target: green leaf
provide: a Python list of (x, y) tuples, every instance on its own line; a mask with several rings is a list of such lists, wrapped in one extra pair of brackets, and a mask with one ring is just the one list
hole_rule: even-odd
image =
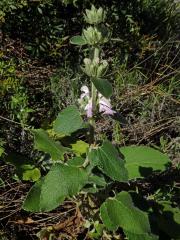
[(159, 238), (158, 236), (151, 234), (146, 233), (144, 234), (137, 234), (125, 231), (124, 231), (126, 236), (128, 240), (158, 240)]
[(80, 167), (82, 166), (85, 160), (84, 158), (80, 157), (75, 157), (73, 158), (68, 160), (68, 162), (67, 162), (69, 166), (73, 166)]
[(7, 157), (6, 156), (5, 161), (15, 166), (16, 170), (16, 173), (19, 179), (25, 180), (28, 181), (36, 181), (40, 178), (41, 174), (40, 170), (39, 169), (35, 167), (34, 163), (30, 158), (29, 160), (26, 156), (16, 153), (9, 153)]
[(91, 184), (95, 184), (97, 186), (101, 187), (105, 187), (107, 183), (106, 182), (104, 176), (100, 176), (92, 174), (89, 176), (88, 183)]
[(144, 146), (127, 146), (129, 147), (124, 147), (120, 148), (120, 152), (124, 155), (125, 165), (128, 171), (129, 179), (139, 178), (144, 177), (146, 177), (156, 170), (156, 171), (165, 170), (167, 165), (171, 162), (167, 155), (164, 154), (152, 148)]
[(70, 43), (76, 45), (80, 45), (81, 46), (87, 44), (87, 43), (83, 36), (77, 35), (79, 36), (75, 36), (70, 39)]
[(35, 184), (30, 190), (23, 204), (22, 208), (25, 210), (32, 212), (36, 212), (41, 211), (40, 205), (41, 197), (41, 189), (44, 182), (44, 178), (41, 178), (40, 180), (35, 183)]
[(39, 181), (31, 188), (23, 205), (23, 209), (27, 211), (36, 212), (40, 212), (49, 211), (54, 209), (59, 206), (63, 202), (65, 198), (72, 196), (82, 189), (83, 186), (87, 183), (88, 177), (87, 173), (82, 169), (75, 167), (65, 165), (61, 164), (55, 164), (51, 169), (47, 175), (41, 180)]
[(100, 215), (104, 224), (107, 228), (109, 231), (113, 231), (117, 230), (118, 226), (113, 220), (111, 220), (110, 216), (109, 218), (108, 207), (107, 203), (108, 199), (106, 202), (101, 205), (100, 210)]
[(124, 162), (120, 157), (118, 152), (114, 146), (108, 141), (104, 141), (102, 146), (99, 148), (95, 150), (91, 150), (91, 151), (89, 154), (89, 158), (92, 163), (94, 166), (98, 166), (101, 171), (112, 179), (114, 180), (121, 181), (127, 181), (128, 177), (127, 171), (125, 167), (124, 166)]
[(112, 85), (105, 79), (94, 79), (93, 82), (97, 90), (106, 98), (110, 98), (112, 94), (113, 88), (112, 90)]
[(89, 149), (89, 144), (81, 140), (77, 141), (76, 143), (72, 144), (71, 144), (73, 152), (78, 156), (80, 156), (84, 154), (86, 154), (88, 147)]
[(114, 198), (109, 198), (105, 203), (104, 202), (100, 208), (101, 217), (104, 223), (109, 230), (115, 230), (118, 228), (116, 227), (121, 227), (126, 234), (127, 234), (129, 238), (127, 239), (132, 240), (137, 239), (139, 240), (144, 238), (149, 240), (152, 239), (152, 240), (157, 239), (157, 237), (151, 234), (151, 230), (149, 221), (147, 213), (135, 207), (131, 196), (128, 192), (121, 192)]
[(180, 239), (180, 209), (176, 207), (177, 208), (174, 208), (169, 204), (166, 203), (166, 204), (159, 205), (159, 209), (163, 209), (160, 211), (155, 213), (155, 219), (159, 228), (167, 234), (174, 239)]
[(39, 169), (38, 168), (34, 168), (32, 169), (28, 169), (23, 172), (23, 174), (22, 179), (26, 181), (34, 181), (34, 182), (38, 180), (39, 180), (40, 176), (41, 178), (41, 173)]
[(83, 121), (78, 110), (76, 106), (69, 106), (61, 112), (59, 114), (57, 118), (54, 123), (53, 128), (56, 133), (61, 134), (69, 135), (74, 132), (82, 128), (83, 128)]
[(63, 160), (64, 152), (65, 154), (68, 150), (69, 149), (64, 147), (59, 143), (55, 142), (53, 139), (49, 138), (48, 134), (42, 129), (34, 129), (36, 130), (32, 130), (32, 131), (34, 135), (34, 145), (35, 149), (48, 153), (51, 155), (52, 160)]

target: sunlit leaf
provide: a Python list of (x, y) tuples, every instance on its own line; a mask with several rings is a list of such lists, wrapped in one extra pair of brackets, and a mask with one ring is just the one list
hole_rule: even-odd
[(32, 169), (28, 169), (23, 172), (23, 176), (22, 179), (28, 181), (35, 181), (39, 180), (40, 176), (41, 178), (41, 173), (39, 169), (38, 168), (34, 168)]
[(89, 158), (90, 160), (94, 166), (98, 166), (101, 171), (112, 179), (114, 180), (121, 181), (127, 181), (128, 178), (127, 171), (124, 165), (124, 161), (120, 156), (116, 148), (108, 141), (104, 141), (102, 146), (97, 149), (91, 150), (91, 152), (89, 154)]
[(120, 148), (120, 152), (124, 155), (125, 165), (128, 171), (129, 179), (137, 178), (146, 177), (156, 170), (156, 171), (165, 170), (167, 165), (170, 164), (170, 160), (168, 156), (152, 148), (144, 146), (129, 146), (127, 147), (122, 147)]
[(72, 144), (71, 144), (73, 152), (78, 156), (80, 156), (86, 153), (88, 148), (89, 148), (89, 144), (81, 140), (78, 140), (76, 143)]
[(28, 211), (35, 212), (40, 212), (49, 211), (56, 208), (63, 202), (65, 198), (70, 197), (79, 192), (86, 183), (87, 183), (88, 177), (87, 173), (82, 169), (76, 167), (60, 164), (55, 164), (51, 169), (48, 174), (34, 185), (31, 189), (27, 196), (23, 205), (23, 209)]
[(84, 127), (83, 122), (83, 121), (78, 110), (76, 106), (70, 106), (60, 112), (57, 118), (54, 123), (53, 128), (56, 133), (61, 134), (69, 135), (74, 132)]

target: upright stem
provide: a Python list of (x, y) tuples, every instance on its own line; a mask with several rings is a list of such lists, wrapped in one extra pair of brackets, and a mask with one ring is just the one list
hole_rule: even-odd
[(92, 119), (93, 117), (93, 116), (96, 111), (96, 107), (97, 93), (96, 87), (94, 86), (93, 81), (91, 87), (92, 101)]
[(99, 58), (99, 53), (100, 51), (98, 47), (96, 46), (94, 49), (94, 59), (97, 58)]
[[(92, 97), (91, 95), (92, 99), (92, 114), (93, 116), (95, 111), (96, 113), (96, 108), (97, 96), (97, 92), (96, 88), (91, 80), (92, 84), (91, 91)], [(94, 58), (93, 56), (94, 60), (98, 58), (99, 58), (99, 52), (100, 52), (98, 47), (95, 47), (94, 50)]]
[[(91, 86), (91, 90), (92, 106), (92, 118), (90, 120), (90, 142), (91, 144), (94, 143), (94, 134), (95, 122), (93, 116), (94, 118), (94, 113), (96, 112), (97, 98), (97, 92), (96, 88), (93, 83), (91, 78), (92, 85)], [(100, 52), (98, 47), (95, 47), (94, 50), (94, 57), (93, 55), (94, 60), (97, 58), (99, 58), (99, 52)]]

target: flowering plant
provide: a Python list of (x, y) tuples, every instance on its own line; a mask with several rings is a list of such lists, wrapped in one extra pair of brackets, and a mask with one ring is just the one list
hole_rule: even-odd
[[(120, 147), (118, 150), (109, 140), (99, 141), (95, 141), (94, 133), (95, 123), (95, 114), (109, 115), (113, 116), (118, 114), (112, 108), (110, 100), (112, 93), (112, 87), (106, 78), (105, 79), (108, 65), (107, 61), (102, 59), (101, 54), (102, 49), (101, 45), (104, 43), (103, 32), (106, 27), (102, 25), (104, 24), (106, 14), (102, 8), (96, 9), (93, 5), (91, 9), (86, 11), (85, 19), (87, 23), (94, 25), (83, 32), (83, 36), (76, 36), (71, 39), (71, 43), (79, 45), (83, 45), (88, 44), (93, 53), (89, 57), (84, 59), (84, 64), (82, 69), (89, 79), (91, 89), (84, 85), (81, 88), (81, 94), (78, 100), (81, 109), (88, 119), (88, 123), (84, 121), (77, 106), (69, 106), (60, 112), (53, 124), (51, 131), (57, 137), (53, 139), (42, 129), (33, 129), (35, 148), (48, 154), (51, 156), (52, 164), (50, 171), (31, 188), (24, 202), (23, 207), (25, 210), (35, 212), (49, 211), (59, 206), (68, 197), (72, 197), (82, 189), (84, 193), (99, 193), (102, 189), (104, 193), (110, 191), (113, 186), (115, 186), (119, 187), (119, 182), (123, 182), (127, 188), (134, 179), (148, 176), (151, 170), (164, 170), (169, 162), (169, 158), (165, 155), (151, 148), (143, 146), (136, 146)], [(129, 240), (140, 240), (144, 239), (149, 240), (158, 240), (157, 236), (152, 233), (148, 216), (148, 212), (144, 212), (136, 206), (136, 202), (133, 197), (139, 195), (134, 191), (123, 191), (117, 193), (116, 187), (112, 190), (116, 195), (107, 199), (100, 207), (100, 217), (103, 223), (101, 225), (102, 229), (106, 228), (112, 232), (121, 227)], [(87, 137), (85, 141), (79, 140), (78, 133), (83, 129)], [(72, 142), (65, 143), (64, 137), (70, 137)], [(50, 192), (52, 197), (48, 198)], [(149, 211), (152, 216), (152, 209)], [(98, 27), (101, 23), (101, 28)]]

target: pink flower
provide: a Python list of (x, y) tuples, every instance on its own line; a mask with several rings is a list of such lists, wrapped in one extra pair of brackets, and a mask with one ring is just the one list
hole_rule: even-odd
[[(85, 111), (88, 118), (91, 118), (93, 114), (92, 107), (92, 98), (90, 98), (90, 94), (89, 90), (87, 86), (82, 86), (81, 89), (82, 94), (81, 95), (79, 101), (80, 104), (83, 110)], [(113, 114), (117, 112), (113, 110), (112, 109), (112, 105), (111, 107), (110, 99), (108, 99), (104, 97), (99, 93), (98, 96), (99, 112), (103, 114), (104, 115), (115, 115)]]
[(82, 94), (80, 95), (79, 104), (80, 104), (82, 109), (86, 112), (87, 117), (90, 118), (92, 117), (92, 99), (90, 97), (90, 93), (88, 87), (84, 85), (84, 86), (81, 87), (81, 90)]
[(92, 99), (90, 98), (87, 105), (85, 107), (86, 114), (88, 118), (91, 118), (92, 116)]
[(105, 115), (112, 115), (117, 111), (112, 110), (112, 105), (111, 107), (110, 99), (108, 99), (104, 97), (100, 94), (99, 95), (99, 112), (100, 112)]

